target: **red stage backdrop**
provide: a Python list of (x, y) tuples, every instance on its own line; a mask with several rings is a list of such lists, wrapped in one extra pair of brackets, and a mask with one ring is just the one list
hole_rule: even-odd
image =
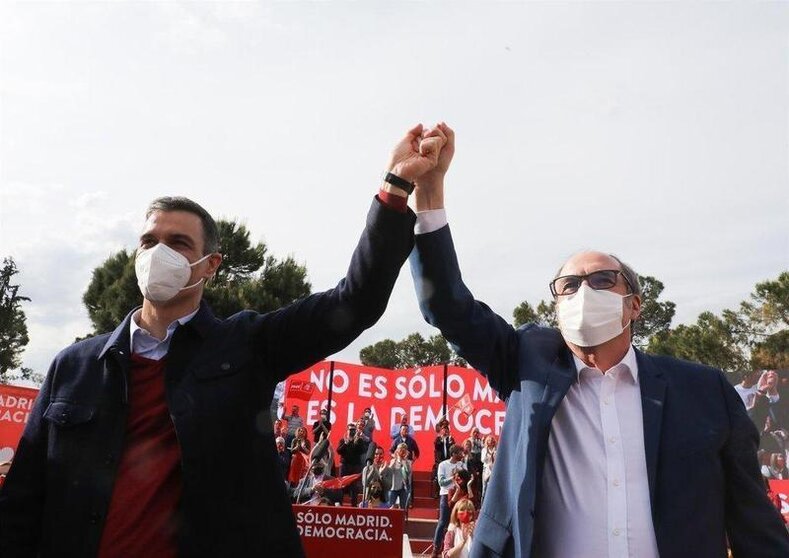
[(769, 480), (770, 486), (773, 493), (777, 495), (781, 505), (780, 511), (783, 516), (786, 523), (789, 524), (789, 480)]
[(298, 528), (307, 558), (402, 558), (404, 526), (404, 512), (400, 510), (380, 509), (366, 509), (343, 507), (293, 505), (293, 509)]
[(0, 463), (12, 459), (38, 392), (37, 388), (35, 389), (6, 385), (0, 385)]
[[(333, 385), (331, 421), (332, 427), (330, 441), (335, 449), (345, 432), (347, 424), (360, 418), (365, 407), (370, 407), (377, 424), (373, 441), (389, 450), (392, 443), (390, 432), (392, 426), (399, 423), (404, 413), (414, 430), (421, 457), (416, 461), (415, 470), (430, 471), (433, 463), (433, 443), (436, 436), (435, 426), (442, 416), (443, 365), (398, 370), (392, 370), (335, 362)], [(504, 421), (505, 407), (483, 376), (473, 369), (454, 366), (449, 366), (447, 374), (447, 406), (452, 434), (459, 445), (468, 436), (472, 428), (477, 425), (483, 437), (488, 434), (499, 436)], [(288, 378), (285, 401), (287, 411), (294, 405), (298, 405), (311, 439), (311, 426), (319, 417), (319, 410), (327, 405), (330, 373), (330, 362), (324, 361)], [(314, 385), (311, 398), (307, 401), (292, 396), (291, 384), (309, 382)], [(471, 412), (466, 414), (460, 408)]]

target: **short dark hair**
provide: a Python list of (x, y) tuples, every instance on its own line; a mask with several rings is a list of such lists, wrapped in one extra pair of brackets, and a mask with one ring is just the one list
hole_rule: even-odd
[(169, 212), (174, 211), (183, 211), (191, 213), (199, 217), (201, 221), (204, 239), (203, 254), (207, 254), (219, 251), (219, 235), (216, 223), (210, 214), (201, 206), (197, 203), (185, 197), (177, 196), (165, 196), (154, 199), (148, 206), (145, 216), (147, 220), (154, 212), (159, 211)]
[(449, 452), (450, 455), (458, 454), (462, 454), (464, 453), (464, 449), (460, 446), (456, 444), (455, 444), (450, 447)]

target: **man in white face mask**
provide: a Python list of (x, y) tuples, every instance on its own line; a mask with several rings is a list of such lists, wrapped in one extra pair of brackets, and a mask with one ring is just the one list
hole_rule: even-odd
[(412, 247), (415, 216), (406, 206), (413, 180), (434, 168), (445, 139), (441, 133), (424, 139), (421, 124), (410, 130), (394, 149), (383, 184), (374, 200), (346, 275), (335, 287), (264, 315), (250, 310), (219, 320), (202, 300), (205, 282), (215, 274), (222, 261), (215, 222), (203, 208), (187, 198), (159, 198), (150, 205), (136, 255), (135, 272), (144, 300), (114, 331), (73, 344), (57, 356), (35, 403), (0, 498), (0, 557), (68, 557), (152, 556), (157, 558), (224, 556), (301, 557), (303, 552), (276, 453), (268, 409), (277, 383), (348, 345), (382, 315), (400, 269)]
[(727, 539), (736, 558), (789, 556), (789, 535), (765, 494), (756, 457), (758, 435), (734, 389), (719, 370), (674, 359), (643, 354), (631, 345), (632, 328), (642, 308), (637, 274), (616, 257), (600, 252), (582, 252), (568, 259), (549, 286), (557, 304), (559, 330), (528, 324), (517, 330), (473, 296), (462, 280), (443, 203), (444, 176), (454, 153), (454, 133), (446, 126), (440, 127), (448, 139), (435, 170), (416, 180), (416, 247), (411, 257), (411, 268), (422, 313), (491, 384), (508, 404), (494, 471), (490, 479), (470, 554), (474, 558), (491, 557), (689, 558), (726, 556)]

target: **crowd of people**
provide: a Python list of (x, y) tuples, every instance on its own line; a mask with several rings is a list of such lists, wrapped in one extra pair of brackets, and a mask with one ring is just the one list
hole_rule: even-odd
[(769, 480), (789, 480), (789, 469), (786, 464), (789, 459), (789, 375), (786, 371), (764, 370), (749, 370), (741, 374), (741, 382), (734, 386), (752, 420), (758, 429), (760, 436), (759, 450), (757, 454), (762, 474), (767, 485), (768, 492), (777, 508), (781, 510), (783, 503), (770, 489)]
[[(414, 435), (414, 430), (405, 416), (393, 425), (386, 440), (373, 440), (378, 423), (368, 407), (358, 421), (347, 424), (344, 436), (334, 449), (328, 440), (332, 426), (327, 410), (320, 410), (320, 419), (312, 424), (312, 440), (308, 436), (298, 405), (294, 406), (274, 422), (277, 453), (289, 494), (294, 502), (316, 505), (347, 505), (365, 508), (395, 508), (407, 510), (413, 506), (413, 478), (414, 462), (420, 458), (420, 449)], [(449, 422), (444, 416), (437, 424), (434, 445), (432, 475), (432, 496), (438, 500), (439, 518), (434, 537), (434, 555), (445, 557), (461, 556), (470, 547), (476, 515), (481, 506), (496, 461), (497, 438), (492, 435), (482, 437), (478, 428), (473, 428), (468, 437), (458, 443), (452, 435)]]

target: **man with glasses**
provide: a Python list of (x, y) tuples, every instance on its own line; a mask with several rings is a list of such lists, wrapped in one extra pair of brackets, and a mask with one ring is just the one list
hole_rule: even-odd
[(530, 324), (516, 329), (474, 297), (463, 283), (443, 205), (443, 181), (454, 152), (454, 133), (442, 123), (441, 130), (449, 138), (435, 169), (416, 180), (417, 237), (410, 264), (424, 319), (441, 330), (462, 357), (483, 374), (508, 406), (495, 471), (491, 478), (471, 549), (471, 557), (679, 557), (726, 556), (727, 539), (735, 557), (789, 556), (789, 536), (765, 493), (756, 458), (758, 435), (737, 394), (720, 371), (702, 365), (641, 353), (631, 345), (632, 327), (641, 312), (641, 295), (637, 274), (614, 255), (589, 251), (571, 256), (549, 285), (557, 305), (558, 330)]

